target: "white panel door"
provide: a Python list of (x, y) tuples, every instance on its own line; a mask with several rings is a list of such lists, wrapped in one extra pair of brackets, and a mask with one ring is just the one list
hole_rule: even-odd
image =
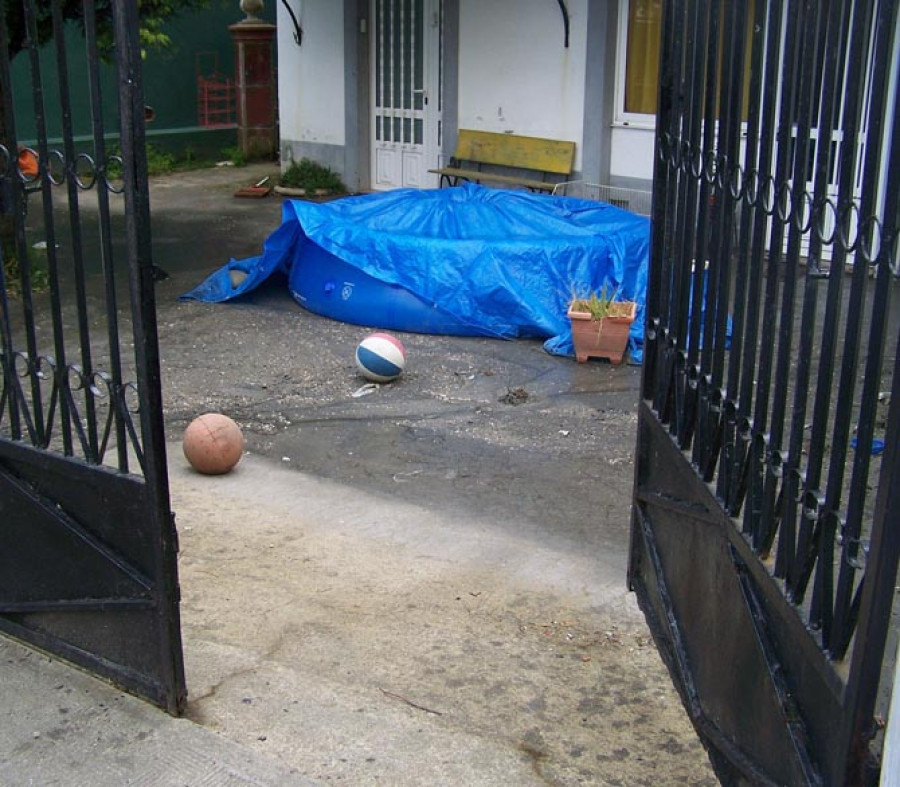
[(438, 186), (437, 177), (427, 171), (439, 166), (438, 155), (440, 147), (442, 9), (440, 0), (371, 0), (372, 98), (372, 187), (381, 190), (402, 187), (426, 188)]

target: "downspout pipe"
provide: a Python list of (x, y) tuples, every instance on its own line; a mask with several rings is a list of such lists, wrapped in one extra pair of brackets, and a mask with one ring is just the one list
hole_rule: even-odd
[(569, 48), (569, 39), (570, 25), (569, 14), (565, 0), (557, 0), (559, 6), (562, 14), (564, 23), (564, 44), (565, 48)]

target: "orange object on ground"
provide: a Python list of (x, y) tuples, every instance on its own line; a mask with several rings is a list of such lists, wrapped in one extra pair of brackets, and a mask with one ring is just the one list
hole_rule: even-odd
[(231, 418), (219, 413), (206, 413), (193, 420), (186, 429), (183, 436), (183, 452), (190, 465), (200, 473), (214, 475), (228, 473), (240, 460), (244, 445), (244, 438), (240, 428)]
[(243, 187), (234, 192), (234, 197), (255, 198), (265, 197), (271, 192), (271, 188), (266, 186), (246, 186), (248, 187)]
[(37, 178), (39, 170), (37, 154), (31, 150), (26, 148), (20, 148), (18, 154), (18, 166), (22, 175), (29, 179)]
[(272, 189), (266, 185), (270, 179), (268, 175), (252, 186), (248, 186), (240, 188), (234, 193), (234, 197), (249, 197), (253, 198), (266, 197)]

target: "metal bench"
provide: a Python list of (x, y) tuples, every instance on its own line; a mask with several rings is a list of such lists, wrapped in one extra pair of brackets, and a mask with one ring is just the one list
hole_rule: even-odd
[(571, 175), (574, 162), (575, 142), (564, 141), (499, 133), (461, 129), (458, 134), (456, 150), (447, 167), (428, 171), (440, 175), (440, 186), (457, 184), (461, 181), (496, 183), (505, 186), (526, 188), (532, 191), (552, 192), (557, 183)]

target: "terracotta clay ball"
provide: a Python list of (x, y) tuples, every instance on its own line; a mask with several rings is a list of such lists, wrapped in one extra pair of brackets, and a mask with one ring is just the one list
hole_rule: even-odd
[(188, 425), (183, 436), (183, 449), (185, 457), (194, 469), (201, 473), (213, 475), (228, 473), (239, 461), (243, 453), (244, 441), (241, 429), (230, 417), (217, 413), (207, 413), (198, 417)]

